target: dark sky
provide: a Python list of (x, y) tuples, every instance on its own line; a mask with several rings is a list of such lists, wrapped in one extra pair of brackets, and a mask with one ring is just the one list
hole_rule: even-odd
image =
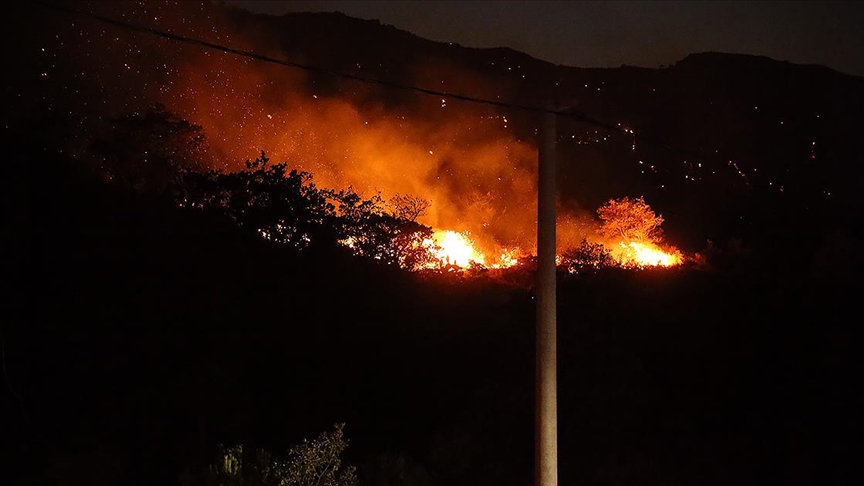
[(649, 67), (672, 64), (693, 52), (715, 51), (759, 55), (800, 64), (821, 64), (849, 74), (864, 76), (864, 2), (852, 1), (483, 1), (405, 1), (237, 0), (232, 2), (254, 11), (279, 14), (295, 11), (338, 11), (354, 17), (378, 20), (428, 39), (474, 47), (510, 47), (550, 62), (581, 67), (616, 67), (622, 64)]

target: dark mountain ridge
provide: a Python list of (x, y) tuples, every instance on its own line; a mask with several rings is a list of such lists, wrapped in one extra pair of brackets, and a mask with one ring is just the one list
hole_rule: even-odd
[[(428, 40), (377, 21), (352, 18), (340, 13), (301, 13), (272, 16), (211, 4), (159, 4), (138, 6), (130, 1), (92, 4), (95, 11), (220, 44), (230, 37), (235, 45), (310, 68), (293, 70), (304, 75), (296, 89), (347, 101), (361, 113), (407, 115), (427, 121), (459, 119), (478, 104), (452, 98), (445, 115), (440, 110), (440, 96), (429, 96), (408, 88), (447, 93), (516, 106), (545, 107), (553, 100), (563, 109), (575, 111), (578, 116), (559, 116), (559, 193), (562, 206), (591, 212), (610, 198), (643, 196), (664, 217), (667, 236), (688, 251), (700, 251), (709, 240), (722, 244), (737, 238), (749, 245), (776, 246), (772, 238), (784, 241), (809, 240), (809, 253), (827, 234), (857, 234), (861, 203), (856, 191), (864, 181), (864, 147), (857, 141), (864, 112), (864, 79), (819, 66), (798, 65), (761, 56), (711, 52), (691, 54), (673, 65), (656, 69), (625, 66), (614, 68), (585, 68), (555, 65), (508, 48), (480, 49)], [(20, 11), (6, 34), (28, 48), (7, 51), (8, 64), (24, 67), (9, 73), (7, 113), (13, 126), (23, 119), (62, 115), (74, 130), (153, 101), (153, 93), (172, 71), (142, 54), (153, 48), (158, 55), (164, 48), (159, 39), (133, 38), (131, 62), (143, 64), (132, 77), (122, 63), (99, 63), (76, 54), (95, 44), (78, 39), (74, 25), (70, 37), (55, 34), (69, 28), (69, 17), (54, 13), (47, 16), (36, 7)], [(507, 136), (534, 145), (539, 124), (536, 112), (486, 105), (484, 114), (508, 116)], [(28, 58), (55, 42), (70, 56)], [(168, 12), (197, 21), (166, 27), (151, 19), (170, 22)], [(109, 50), (122, 31), (112, 29), (105, 48)], [(182, 65), (184, 46), (179, 44), (173, 61)]]
[[(673, 65), (656, 69), (625, 66), (617, 68), (584, 68), (554, 65), (508, 48), (480, 49), (430, 41), (376, 21), (355, 19), (339, 13), (307, 13), (266, 16), (237, 10), (231, 13), (245, 26), (254, 26), (266, 41), (280, 45), (289, 59), (301, 59), (307, 64), (372, 79), (527, 106), (546, 106), (551, 98), (601, 124), (563, 117), (559, 118), (560, 188), (563, 203), (592, 208), (611, 197), (643, 195), (665, 215), (671, 232), (684, 245), (695, 249), (707, 239), (754, 238), (762, 225), (803, 216), (812, 226), (798, 229), (808, 234), (836, 229), (835, 214), (842, 223), (861, 209), (856, 190), (864, 180), (864, 148), (858, 143), (860, 122), (864, 117), (864, 79), (817, 65), (799, 65), (762, 56), (715, 52), (693, 53)], [(533, 140), (538, 123), (532, 114), (510, 109), (518, 139)], [(404, 91), (383, 89), (374, 92), (393, 106), (407, 101)], [(609, 135), (609, 144), (573, 144), (595, 130)], [(441, 79), (419, 78), (411, 74), (420, 66), (437, 66)], [(626, 126), (635, 131), (635, 137), (605, 129), (601, 125)], [(340, 85), (346, 97), (352, 88)], [(322, 81), (314, 75), (310, 82)]]
[[(18, 33), (5, 92), (11, 109), (5, 113), (4, 222), (11, 248), (4, 263), (3, 378), (3, 473), (13, 485), (189, 484), (189, 471), (216, 461), (219, 444), (242, 444), (280, 451), (343, 420), (351, 442), (345, 462), (358, 465), (362, 485), (524, 485), (532, 481), (535, 299), (530, 289), (447, 274), (431, 280), (342, 254), (296, 253), (253, 237), (215, 216), (190, 212), (169, 199), (135, 193), (95, 178), (63, 143), (92, 111), (107, 110), (108, 94), (145, 97), (117, 74), (132, 70), (99, 56), (112, 78), (87, 77), (93, 69), (49, 70), (95, 44), (65, 46), (57, 58), (32, 57), (70, 21), (65, 17), (35, 17), (9, 27)], [(437, 88), (527, 104), (546, 103), (557, 81), (560, 99), (600, 121), (625, 124), (643, 138), (612, 132), (604, 143), (600, 128), (562, 117), (560, 139), (563, 203), (592, 208), (604, 198), (643, 194), (666, 216), (671, 240), (697, 248), (707, 239), (738, 238), (735, 248), (713, 268), (562, 276), (559, 292), (559, 429), (562, 484), (742, 484), (860, 484), (858, 461), (860, 326), (854, 323), (862, 266), (854, 231), (862, 224), (856, 194), (860, 173), (861, 78), (749, 56), (710, 53), (693, 55), (668, 68), (586, 69), (551, 65), (506, 49), (470, 49), (427, 41), (386, 26), (333, 14), (268, 17), (232, 10), (230, 24), (272, 54), (357, 75)], [(383, 103), (390, 109), (422, 110), (431, 100), (398, 90), (353, 93), (356, 86), (321, 73), (305, 80), (352, 100), (360, 109)], [(535, 118), (514, 110), (514, 129), (523, 140), (534, 140)], [(427, 63), (448, 67), (446, 79), (414, 76)], [(105, 45), (114, 45), (120, 32), (106, 29)], [(85, 28), (76, 20), (69, 43)]]

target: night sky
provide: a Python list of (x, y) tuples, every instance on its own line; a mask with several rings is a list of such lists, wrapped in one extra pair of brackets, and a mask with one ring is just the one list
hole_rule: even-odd
[[(110, 485), (317, 484), (358, 486), (321, 478), (354, 468), (362, 486), (521, 486), (533, 484), (538, 430), (552, 430), (535, 411), (555, 402), (561, 485), (864, 485), (860, 478), (860, 359), (864, 328), (848, 316), (860, 314), (864, 263), (864, 148), (860, 134), (864, 115), (864, 2), (560, 2), (56, 0), (7, 8), (4, 57), (4, 248), (8, 246), (0, 337), (0, 434), (10, 446), (0, 459), (6, 485)], [(552, 66), (503, 49), (480, 52), (423, 41), (378, 25), (334, 15), (300, 15), (279, 19), (261, 14), (334, 11), (388, 25), (434, 41), (478, 48), (507, 47), (559, 65)], [(557, 161), (552, 186), (557, 218), (537, 208), (540, 152)], [(549, 252), (536, 249), (543, 218), (555, 224)], [(557, 116), (536, 108), (555, 100)], [(334, 427), (339, 439), (320, 445)], [(227, 2), (257, 13), (223, 8)]]
[(864, 2), (810, 1), (786, 2), (758, 1), (462, 1), (265, 1), (237, 0), (230, 2), (257, 12), (276, 14), (304, 11), (338, 11), (353, 17), (375, 19), (431, 40), (456, 43), (469, 47), (509, 47), (553, 63), (581, 67), (617, 67), (623, 64), (646, 67), (670, 65), (694, 52), (716, 51), (766, 56), (778, 60), (801, 64), (819, 64), (849, 74), (864, 76)]
[[(204, 128), (216, 168), (237, 168), (262, 152), (313, 173), (323, 188), (352, 187), (364, 193), (411, 194), (433, 202), (423, 222), (437, 228), (472, 232), (477, 244), (501, 255), (500, 248), (530, 248), (534, 243), (534, 220), (520, 209), (533, 205), (536, 152), (529, 140), (530, 127), (520, 127), (511, 114), (434, 98), (411, 98), (411, 110), (369, 110), (363, 103), (377, 104), (390, 93), (376, 87), (347, 85), (341, 96), (328, 96), (309, 83), (304, 72), (141, 34), (65, 12), (47, 14), (44, 38), (36, 38), (31, 49), (22, 54), (31, 67), (16, 71), (23, 85), (54, 91), (46, 105), (74, 115), (81, 128), (75, 140), (83, 148), (111, 113), (137, 111), (156, 103)], [(821, 3), (575, 2), (232, 2), (258, 12), (335, 11), (392, 25), (427, 38), (471, 46), (506, 46), (571, 66), (672, 65), (691, 53), (712, 50), (765, 55), (781, 60), (839, 66), (818, 55), (843, 54), (841, 38), (860, 38), (849, 22), (863, 11), (855, 3)], [(81, 3), (82, 9), (135, 25), (289, 59), (297, 56), (279, 49), (282, 26), (268, 32), (238, 25), (203, 2), (130, 2)], [(447, 91), (510, 101), (536, 74), (520, 72), (519, 64), (506, 67), (507, 82), (479, 83), (458, 70), (420, 59), (397, 65), (404, 77), (397, 82), (446, 87)], [(602, 173), (585, 176), (596, 183), (578, 189), (588, 212), (573, 208), (570, 242), (579, 242), (596, 206), (624, 191), (627, 184)], [(584, 90), (582, 103), (598, 101), (588, 109), (595, 118), (627, 126), (635, 115), (603, 114), (610, 104), (599, 99), (603, 79), (587, 80), (572, 84)], [(756, 170), (755, 164), (712, 144), (720, 174), (734, 173), (736, 180)], [(628, 161), (628, 170), (639, 179), (678, 158), (669, 151)], [(829, 27), (837, 49), (822, 48), (793, 32), (817, 30), (791, 26), (808, 24)], [(621, 143), (582, 126), (565, 134), (572, 146)], [(703, 177), (675, 170), (651, 180), (652, 191), (665, 191), (671, 180), (700, 181)], [(799, 134), (806, 146), (795, 154), (815, 160), (816, 131), (810, 126)], [(787, 180), (760, 168), (761, 184), (773, 191), (785, 191)], [(366, 54), (360, 48), (342, 62), (364, 76), (379, 77), (379, 73), (364, 71), (354, 57)], [(771, 46), (808, 47), (797, 55), (772, 53)], [(784, 111), (769, 115), (771, 126), (782, 126), (790, 115)], [(673, 163), (699, 172), (702, 166), (683, 159)], [(756, 102), (732, 126), (748, 123)], [(412, 161), (410, 169), (388, 170), (404, 160)], [(634, 142), (628, 137), (621, 146), (636, 154)], [(645, 92), (656, 93), (655, 81), (646, 81)], [(825, 195), (836, 191), (827, 183), (819, 188)], [(596, 180), (616, 181), (607, 191)], [(794, 80), (781, 76), (779, 85), (792, 86)], [(807, 110), (808, 121), (818, 119), (816, 110)], [(739, 34), (736, 40), (723, 39), (730, 31)], [(535, 29), (549, 24), (548, 35)], [(32, 25), (33, 21), (19, 20), (18, 26)]]

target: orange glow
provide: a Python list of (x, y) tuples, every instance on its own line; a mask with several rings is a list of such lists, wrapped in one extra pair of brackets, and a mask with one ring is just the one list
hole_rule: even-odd
[[(229, 172), (243, 169), (245, 161), (265, 151), (272, 161), (313, 174), (316, 186), (337, 190), (351, 188), (365, 199), (377, 195), (387, 201), (397, 195), (409, 195), (430, 202), (428, 207), (415, 221), (434, 229), (433, 237), (423, 243), (441, 264), (468, 268), (473, 263), (492, 269), (513, 267), (521, 257), (536, 252), (537, 196), (537, 149), (532, 139), (514, 126), (533, 123), (529, 117), (512, 118), (496, 107), (450, 102), (422, 96), (388, 99), (380, 87), (330, 79), (271, 64), (255, 63), (233, 55), (180, 46), (173, 54), (172, 68), (163, 73), (160, 66), (140, 67), (141, 72), (159, 72), (159, 81), (149, 81), (147, 95), (171, 111), (203, 128), (215, 168)], [(446, 62), (425, 61), (401, 67), (406, 85), (438, 86), (446, 80), (446, 89), (492, 99), (505, 97), (509, 90), (521, 89), (519, 80), (509, 84), (463, 70), (455, 70)], [(560, 250), (585, 238), (593, 242), (610, 240), (597, 235), (598, 223), (588, 212), (570, 208), (559, 212), (558, 241)], [(268, 36), (236, 36), (232, 23), (209, 19), (225, 30), (211, 30), (214, 36), (230, 36), (236, 47), (290, 60), (292, 56), (265, 40)], [(619, 248), (616, 242), (607, 245), (619, 261), (642, 265), (675, 265), (681, 259), (650, 245), (647, 249)], [(348, 238), (340, 243), (358, 252), (363, 242)], [(192, 3), (179, 2), (181, 7), (197, 12)], [(178, 21), (178, 33), (189, 28)]]
[[(462, 104), (440, 107), (440, 100), (417, 97), (400, 104), (379, 103), (380, 90), (353, 84), (337, 94), (318, 89), (304, 73), (267, 65), (249, 64), (229, 55), (205, 55), (197, 50), (188, 50), (176, 70), (170, 72), (171, 90), (155, 94), (160, 103), (204, 128), (217, 167), (228, 172), (244, 168), (243, 162), (265, 151), (272, 161), (312, 173), (317, 186), (338, 190), (350, 187), (365, 199), (377, 194), (388, 200), (398, 194), (414, 196), (430, 202), (430, 206), (416, 221), (432, 228), (470, 234), (471, 244), (479, 255), (467, 257), (491, 267), (506, 249), (517, 248), (531, 252), (535, 241), (536, 175), (537, 153), (531, 141), (520, 137), (502, 124), (501, 114), (495, 108)], [(451, 86), (461, 75), (448, 73), (448, 87), (482, 94), (488, 84), (470, 77)], [(418, 83), (428, 83), (425, 65), (409, 68)]]
[[(422, 199), (430, 204), (409, 219), (434, 229), (433, 236), (419, 244), (438, 261), (425, 267), (428, 258), (388, 261), (413, 267), (438, 268), (449, 265), (470, 269), (472, 262), (493, 270), (517, 266), (521, 258), (536, 253), (537, 211), (538, 119), (527, 113), (517, 113), (493, 106), (428, 97), (270, 63), (261, 63), (230, 53), (203, 49), (193, 45), (175, 44), (167, 51), (163, 40), (133, 36), (104, 43), (101, 28), (86, 36), (77, 26), (64, 42), (73, 42), (88, 53), (76, 61), (89, 78), (99, 81), (108, 113), (143, 109), (156, 104), (202, 128), (209, 149), (200, 164), (228, 173), (245, 168), (245, 162), (265, 152), (272, 162), (313, 174), (315, 186), (338, 191), (349, 188), (364, 199), (375, 197), (388, 201), (399, 195)], [(228, 10), (203, 8), (209, 2), (136, 2), (134, 8), (122, 2), (93, 2), (94, 11), (164, 30), (220, 44), (230, 38), (232, 48), (311, 63), (334, 48), (333, 69), (338, 69), (345, 51), (335, 44), (318, 46), (306, 55), (302, 47), (282, 43), (274, 24), (262, 23), (260, 30), (238, 21)], [(639, 234), (601, 233), (601, 223), (582, 205), (600, 194), (572, 194), (573, 200), (559, 207), (556, 233), (558, 248), (563, 251), (584, 241), (605, 248), (603, 264), (631, 266), (671, 266), (683, 263), (682, 253), (639, 242), (660, 242), (643, 228)], [(378, 65), (378, 71), (362, 72), (359, 59), (350, 72), (406, 85), (440, 89), (492, 100), (520, 99), (528, 92), (522, 78), (506, 79), (441, 58), (419, 57), (413, 62), (398, 66)], [(340, 241), (359, 255), (375, 244), (360, 234)], [(631, 219), (611, 215), (618, 228), (625, 228)], [(134, 58), (134, 65), (103, 61)], [(606, 134), (594, 130), (592, 138), (607, 140)], [(276, 236), (260, 228), (261, 238), (272, 239)], [(206, 29), (188, 20), (205, 19)], [(632, 136), (635, 131), (622, 123), (621, 129)], [(605, 169), (584, 174), (606, 174)], [(414, 239), (410, 250), (418, 250)]]
[(436, 230), (433, 234), (432, 239), (425, 242), (432, 250), (436, 259), (446, 266), (450, 264), (465, 268), (469, 266), (473, 263), (485, 265), (485, 257), (475, 249), (473, 243), (465, 233), (460, 233), (448, 230)]
[(629, 243), (620, 242), (617, 247), (612, 249), (612, 256), (623, 266), (634, 266), (638, 267), (655, 266), (671, 267), (681, 264), (683, 259), (679, 251), (675, 250), (665, 251), (656, 245), (649, 243), (643, 243), (632, 241)]
[(491, 267), (496, 269), (509, 268), (517, 264), (518, 262), (518, 256), (520, 252), (518, 249), (502, 249), (501, 253), (498, 257), (497, 262), (490, 265)]
[[(467, 268), (473, 265), (479, 265), (490, 268), (497, 269), (510, 268), (518, 263), (519, 250), (503, 248), (494, 256), (486, 256), (476, 248), (474, 242), (466, 232), (459, 232), (448, 230), (435, 230), (431, 239), (424, 240), (423, 245), (432, 251), (434, 258), (443, 265), (452, 265), (462, 268)], [(438, 264), (426, 266), (433, 269)]]

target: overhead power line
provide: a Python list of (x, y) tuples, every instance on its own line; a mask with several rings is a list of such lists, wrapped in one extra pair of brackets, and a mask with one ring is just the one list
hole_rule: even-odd
[(571, 107), (555, 109), (481, 98), (458, 93), (436, 90), (348, 73), (277, 58), (249, 51), (148, 27), (117, 19), (60, 5), (41, 2), (34, 2), (33, 4), (54, 11), (81, 16), (131, 31), (153, 35), (174, 41), (232, 54), (264, 62), (307, 71), (410, 92), (473, 103), (538, 113), (550, 113), (558, 116), (570, 118), (586, 124), (625, 135), (642, 142), (661, 147), (670, 151), (701, 158), (711, 158), (703, 152), (678, 148), (661, 141), (625, 130), (616, 125), (601, 121)]
[(570, 109), (553, 109), (487, 99), (458, 93), (436, 90), (348, 73), (277, 58), (249, 51), (144, 26), (113, 18), (58, 5), (38, 2), (35, 4), (51, 10), (82, 16), (132, 31), (155, 35), (166, 39), (216, 50), (253, 59), (260, 61), (332, 76), (423, 94), (475, 103), (539, 113), (547, 113), (574, 118), (595, 126), (623, 133), (627, 133), (618, 127), (592, 118), (583, 113)]

